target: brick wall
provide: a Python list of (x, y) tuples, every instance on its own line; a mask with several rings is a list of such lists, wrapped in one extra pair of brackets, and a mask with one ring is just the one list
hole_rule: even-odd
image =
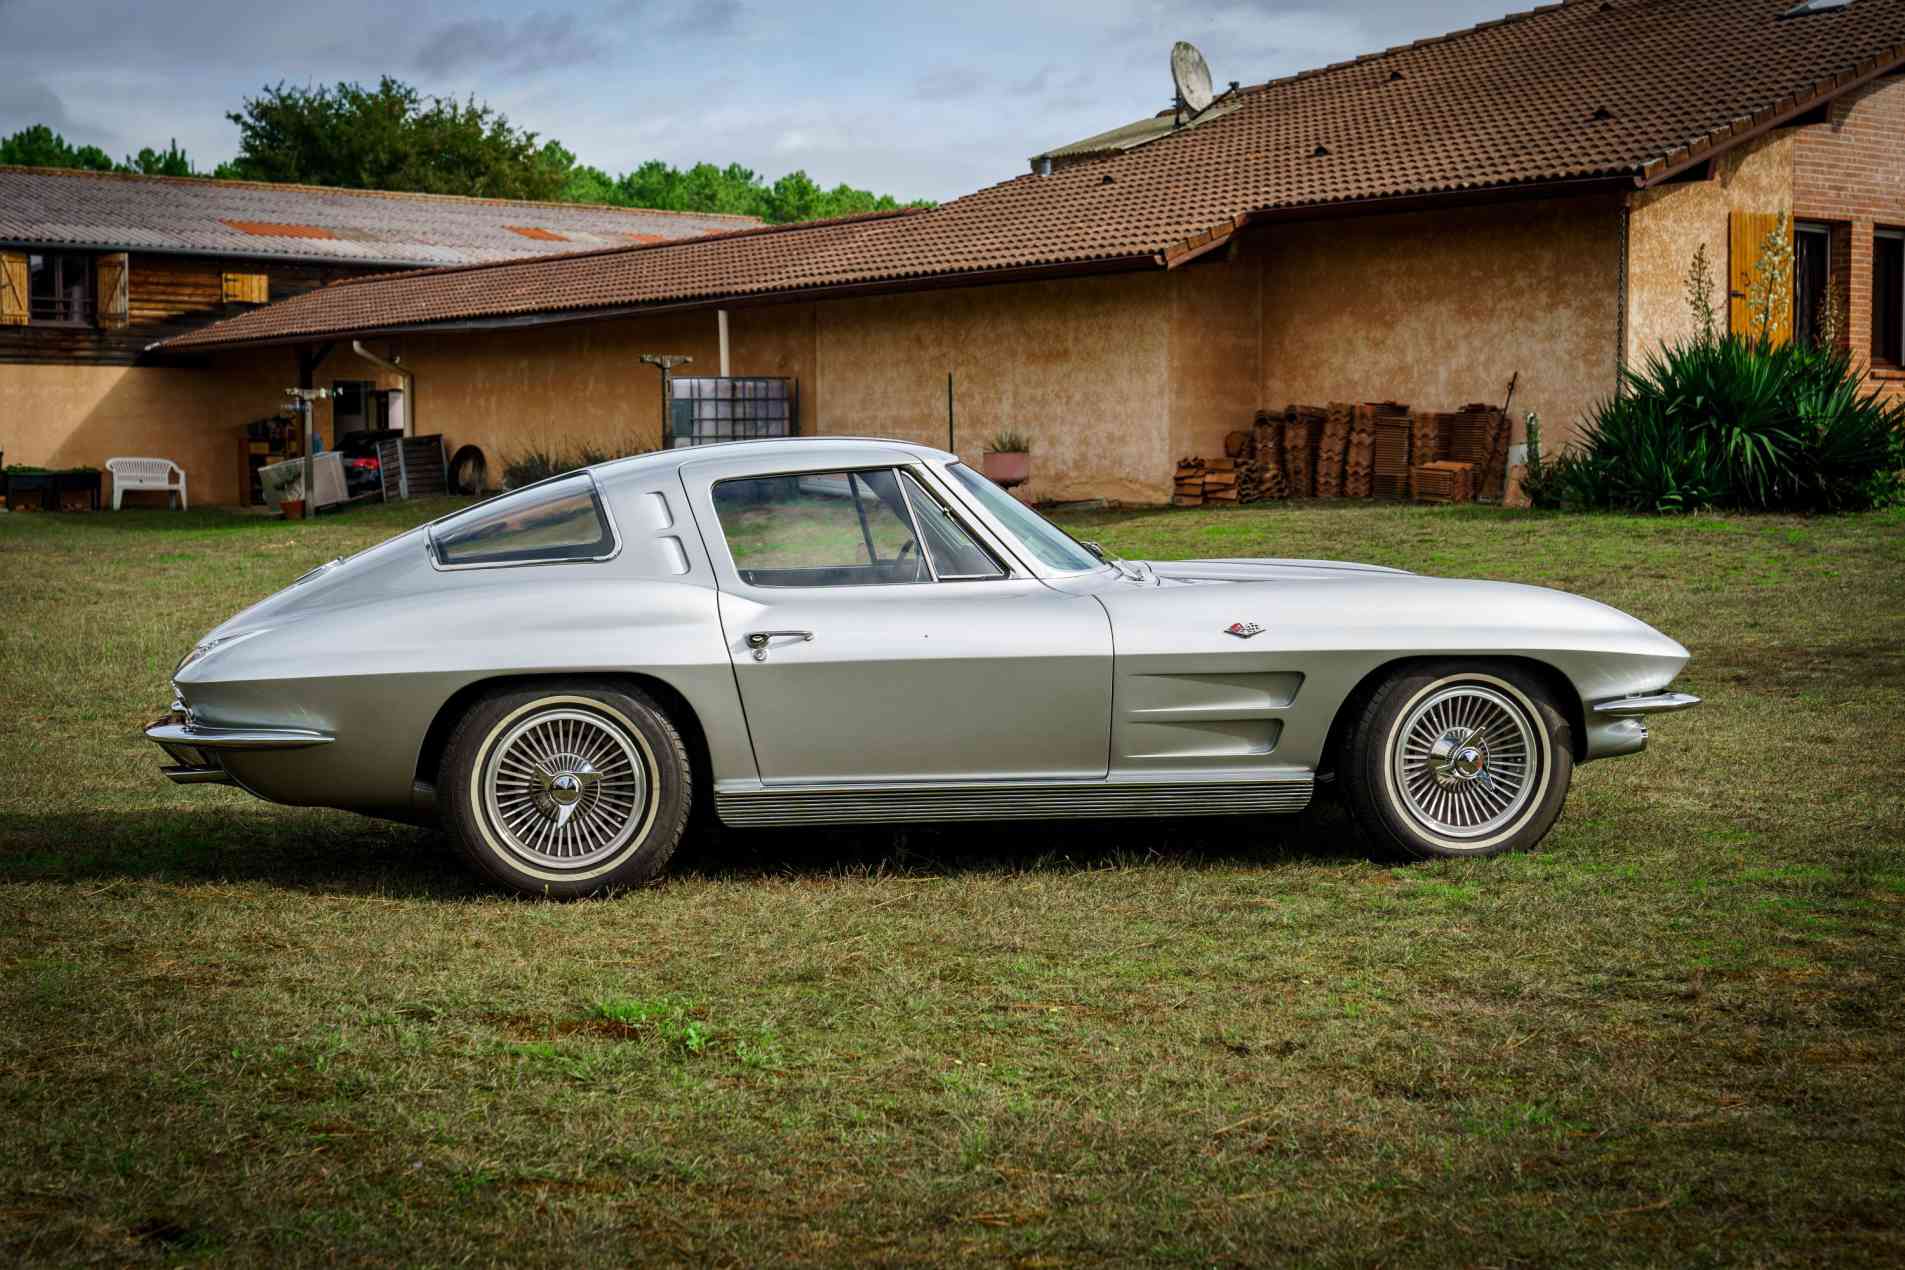
[[(1831, 224), (1832, 273), (1845, 290), (1847, 300), (1844, 327), (1854, 358), (1863, 365), (1869, 358), (1871, 347), (1873, 230), (1877, 227), (1905, 228), (1905, 78), (1894, 74), (1834, 101), (1828, 121), (1798, 129), (1794, 160), (1794, 214), (1797, 219)], [(1871, 374), (1892, 394), (1905, 399), (1905, 369), (1876, 368)]]

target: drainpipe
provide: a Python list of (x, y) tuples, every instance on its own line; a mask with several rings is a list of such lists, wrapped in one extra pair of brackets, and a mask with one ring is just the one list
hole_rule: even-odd
[(730, 377), (729, 338), (729, 322), (728, 311), (724, 308), (717, 311), (719, 350), (719, 375), (724, 378)]
[(406, 406), (403, 433), (406, 437), (416, 435), (415, 423), (416, 405), (413, 373), (397, 363), (379, 356), (368, 349), (361, 340), (352, 340), (352, 349), (359, 358), (383, 370), (397, 375), (403, 380)]

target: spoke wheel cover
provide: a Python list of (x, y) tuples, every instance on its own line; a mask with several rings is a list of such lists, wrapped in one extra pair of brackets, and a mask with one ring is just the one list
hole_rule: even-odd
[(488, 747), (479, 778), (482, 801), (494, 833), (514, 853), (539, 869), (583, 870), (622, 850), (648, 824), (651, 808), (651, 771), (643, 746), (619, 721), (578, 705), (535, 710), (517, 719)]
[(1396, 729), (1390, 757), (1394, 786), (1403, 809), (1427, 831), (1442, 838), (1460, 841), (1486, 838), (1512, 823), (1532, 802), (1541, 784), (1535, 722), (1511, 696), (1486, 684), (1470, 682), (1441, 687), (1417, 703)]

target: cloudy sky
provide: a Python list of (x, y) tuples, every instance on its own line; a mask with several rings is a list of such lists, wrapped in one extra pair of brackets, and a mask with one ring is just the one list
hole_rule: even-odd
[(771, 178), (802, 167), (825, 186), (843, 182), (905, 197), (949, 198), (1023, 172), (1026, 156), (1145, 115), (1169, 103), (1168, 52), (1173, 39), (1190, 39), (1204, 50), (1216, 80), (1251, 83), (1531, 7), (1520, 0), (1054, 0), (854, 0), (826, 5), (750, 0), (419, 0), (399, 6), (374, 0), (0, 0), (0, 136), (37, 121), (119, 156), (175, 137), (203, 169), (234, 154), (237, 130), (223, 116), (265, 83), (373, 82), (387, 72), (433, 94), (476, 95), (591, 163), (617, 173), (645, 160), (739, 162)]

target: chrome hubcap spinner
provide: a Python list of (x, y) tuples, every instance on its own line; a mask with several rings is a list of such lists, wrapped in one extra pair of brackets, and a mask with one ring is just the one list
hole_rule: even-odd
[(484, 766), (482, 792), (493, 825), (512, 851), (543, 867), (582, 868), (621, 849), (642, 824), (649, 803), (649, 779), (639, 744), (618, 722), (585, 709), (567, 708), (536, 712), (517, 722), (496, 741)]
[(1490, 685), (1471, 683), (1446, 687), (1427, 696), (1403, 720), (1392, 759), (1394, 779), (1405, 809), (1431, 832), (1446, 838), (1473, 839), (1490, 835), (1520, 816), (1535, 794), (1536, 726), (1518, 702)]

